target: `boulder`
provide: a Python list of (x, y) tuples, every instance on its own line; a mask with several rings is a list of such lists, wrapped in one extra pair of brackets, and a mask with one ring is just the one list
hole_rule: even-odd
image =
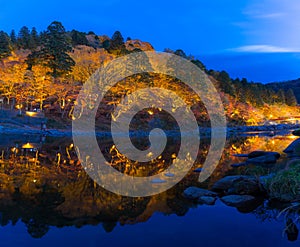
[(283, 151), (283, 152), (288, 154), (296, 152), (299, 152), (300, 150), (300, 138), (299, 138), (295, 140), (284, 150)]
[(250, 195), (229, 195), (221, 198), (221, 200), (224, 204), (228, 206), (239, 207), (243, 207), (248, 204), (253, 203), (256, 201), (255, 197), (254, 197)]
[(235, 194), (242, 195), (246, 194), (255, 195), (260, 193), (261, 191), (261, 189), (258, 181), (256, 180), (244, 179), (246, 180), (236, 181), (232, 184), (232, 187), (228, 189), (227, 193), (230, 194)]
[(198, 198), (198, 202), (202, 204), (210, 205), (214, 205), (216, 201), (216, 197), (208, 196), (201, 196)]
[(253, 176), (235, 175), (233, 176), (227, 176), (219, 180), (212, 186), (212, 190), (215, 191), (226, 191), (232, 187), (234, 183), (244, 181), (251, 181), (255, 183), (256, 182), (257, 184), (257, 179)]
[(186, 189), (185, 189), (183, 193), (183, 196), (188, 199), (197, 200), (201, 197), (203, 196), (216, 197), (217, 195), (216, 193), (208, 190), (196, 187), (190, 187)]

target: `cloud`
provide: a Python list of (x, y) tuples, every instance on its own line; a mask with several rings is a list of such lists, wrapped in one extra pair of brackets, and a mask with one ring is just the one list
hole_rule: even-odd
[(287, 53), (296, 52), (300, 52), (300, 49), (295, 49), (283, 47), (274, 46), (270, 45), (246, 45), (248, 46), (243, 46), (231, 49), (228, 50), (236, 52), (259, 53)]
[(278, 12), (276, 13), (272, 13), (262, 14), (258, 14), (253, 16), (254, 18), (265, 19), (273, 19), (282, 17), (286, 15), (286, 13), (282, 12)]

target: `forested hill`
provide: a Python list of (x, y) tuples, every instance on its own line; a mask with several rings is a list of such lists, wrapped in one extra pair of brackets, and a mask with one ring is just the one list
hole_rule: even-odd
[(290, 89), (292, 89), (294, 93), (298, 103), (300, 103), (300, 77), (299, 79), (288, 81), (277, 83), (270, 83), (267, 85), (273, 88), (273, 89), (279, 91), (277, 90), (282, 90), (286, 91)]
[[(112, 36), (95, 34), (93, 31), (85, 32), (75, 30), (67, 31), (61, 22), (54, 21), (43, 31), (39, 32), (34, 28), (22, 27), (17, 33), (14, 29), (9, 33), (0, 30), (0, 98), (5, 97), (9, 103), (11, 98), (18, 104), (33, 102), (32, 105), (38, 102), (41, 107), (45, 107), (44, 102), (50, 102), (52, 107), (56, 104), (61, 107), (69, 96), (69, 102), (73, 102), (76, 97), (74, 87), (83, 84), (102, 64), (111, 60), (116, 57), (134, 52), (155, 50), (150, 43), (128, 37), (125, 40), (120, 31), (116, 31)], [(243, 78), (236, 78), (232, 79), (226, 71), (216, 71), (205, 67), (202, 62), (191, 55), (186, 55), (182, 49), (173, 50), (166, 48), (164, 51), (186, 58), (208, 74), (219, 91), (225, 106), (227, 117), (230, 122), (238, 124), (256, 124), (268, 120), (271, 110), (273, 116), (292, 115), (298, 109), (294, 89), (300, 103), (300, 80), (278, 84), (265, 84), (250, 82)], [(160, 83), (164, 83), (163, 79)]]

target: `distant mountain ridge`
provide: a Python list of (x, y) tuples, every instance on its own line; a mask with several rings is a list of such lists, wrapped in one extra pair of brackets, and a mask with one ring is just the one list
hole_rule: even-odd
[(296, 97), (298, 103), (300, 103), (300, 78), (299, 78), (295, 80), (286, 81), (282, 82), (269, 83), (266, 85), (270, 85), (273, 89), (277, 91), (278, 90), (282, 89), (286, 91), (286, 90), (291, 89), (292, 89)]

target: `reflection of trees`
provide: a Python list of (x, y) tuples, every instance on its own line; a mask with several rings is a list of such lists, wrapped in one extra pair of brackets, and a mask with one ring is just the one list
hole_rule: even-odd
[[(117, 224), (133, 224), (146, 221), (157, 211), (167, 214), (185, 215), (190, 208), (196, 206), (182, 197), (183, 190), (189, 186), (198, 185), (198, 173), (191, 171), (181, 182), (171, 189), (161, 194), (145, 198), (132, 198), (116, 195), (100, 187), (91, 180), (80, 166), (70, 139), (49, 138), (45, 144), (39, 149), (39, 162), (28, 162), (30, 156), (35, 157), (36, 153), (27, 152), (28, 158), (19, 159), (23, 156), (27, 153), (17, 152), (10, 148), (5, 148), (0, 169), (1, 192), (0, 197), (0, 209), (1, 215), (0, 224), (4, 226), (10, 223), (15, 224), (20, 220), (25, 223), (32, 237), (41, 237), (46, 234), (50, 226), (64, 227), (74, 225), (78, 227), (88, 224), (96, 225), (101, 223), (106, 232), (112, 231)], [(251, 138), (229, 139), (226, 145), (220, 164), (209, 180), (199, 186), (208, 187), (221, 177), (236, 172), (244, 173), (244, 170), (233, 170), (229, 165), (238, 160), (231, 154), (240, 153), (247, 153), (256, 149), (269, 148), (272, 143), (275, 152), (278, 144), (285, 141), (281, 139), (274, 139), (274, 144), (262, 137), (249, 137)], [(253, 212), (261, 219), (266, 218), (271, 219), (275, 218), (281, 210), (274, 210), (275, 205), (264, 205), (259, 207)], [(203, 140), (200, 145), (199, 154), (194, 167), (201, 167), (209, 147), (209, 141)], [(107, 143), (108, 148), (103, 147), (103, 152), (110, 153), (111, 143)], [(60, 153), (60, 166), (57, 165), (57, 157)], [(176, 147), (172, 147), (168, 152), (173, 153)], [(285, 145), (292, 141), (287, 140)], [(135, 175), (134, 170), (131, 175)]]

